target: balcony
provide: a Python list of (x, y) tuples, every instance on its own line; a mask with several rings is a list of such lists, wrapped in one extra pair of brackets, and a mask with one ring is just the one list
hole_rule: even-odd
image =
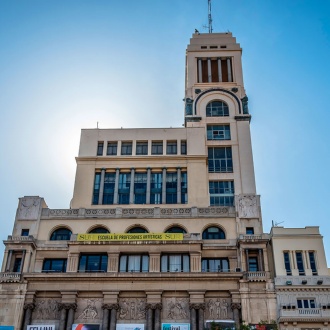
[(0, 283), (16, 283), (21, 281), (21, 273), (16, 273), (10, 272), (12, 273), (5, 272), (7, 273), (0, 273)]
[(330, 309), (316, 308), (308, 308), (288, 309), (282, 309), (284, 308), (280, 309), (280, 317), (283, 321), (283, 318), (292, 320), (296, 319), (309, 318), (329, 318), (330, 316)]
[(268, 279), (270, 278), (269, 272), (263, 271), (257, 271), (255, 272), (249, 271), (244, 273), (244, 279), (245, 279), (249, 281), (256, 282), (264, 282)]
[(269, 234), (256, 234), (250, 235), (240, 234), (239, 236), (239, 240), (242, 242), (253, 242), (253, 243), (262, 241), (263, 240), (269, 240), (270, 237)]

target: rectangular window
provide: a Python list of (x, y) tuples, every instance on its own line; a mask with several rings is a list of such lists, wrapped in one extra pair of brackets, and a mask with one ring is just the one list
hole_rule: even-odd
[(121, 149), (121, 155), (132, 155), (132, 142), (122, 142)]
[(246, 234), (249, 235), (254, 235), (254, 228), (252, 227), (246, 227)]
[(177, 172), (167, 172), (166, 175), (166, 204), (176, 204), (177, 202)]
[(187, 141), (185, 140), (181, 140), (181, 153), (182, 155), (186, 155), (187, 153)]
[(106, 205), (114, 204), (114, 196), (115, 184), (115, 180), (116, 174), (114, 173), (105, 173), (104, 181), (103, 200), (103, 204)]
[(187, 254), (170, 254), (168, 255), (162, 255), (161, 260), (161, 272), (189, 272), (190, 270), (189, 259), (189, 255)]
[(233, 206), (234, 202), (234, 181), (211, 181), (209, 182), (210, 204), (212, 206)]
[(136, 144), (136, 155), (148, 155), (148, 142), (146, 141), (137, 141)]
[(108, 142), (107, 145), (107, 155), (112, 155), (116, 156), (117, 154), (117, 141), (113, 142)]
[(98, 142), (97, 149), (97, 156), (102, 156), (103, 154), (103, 150), (104, 142)]
[(176, 156), (177, 152), (177, 141), (167, 141), (167, 147), (166, 152), (169, 156), (169, 154), (175, 154)]
[(207, 140), (230, 140), (231, 138), (230, 129), (230, 125), (208, 125), (207, 128)]
[(29, 229), (22, 229), (21, 232), (21, 236), (29, 236)]
[(303, 259), (302, 252), (296, 252), (296, 256), (297, 266), (299, 273), (299, 275), (305, 275)]
[(251, 256), (249, 257), (248, 258), (248, 271), (255, 272), (259, 271), (258, 264), (258, 262), (257, 257)]
[(229, 272), (229, 262), (227, 258), (215, 258), (213, 259), (209, 258), (205, 258), (203, 259), (202, 260), (202, 272)]
[(107, 272), (107, 263), (108, 259), (107, 255), (103, 254), (82, 254), (80, 257), (78, 271), (81, 272)]
[(148, 272), (149, 270), (149, 256), (147, 255), (121, 255), (120, 260), (119, 272)]
[(315, 299), (297, 299), (297, 304), (298, 308), (316, 308)]
[(315, 254), (313, 251), (309, 251), (311, 252), (308, 252), (309, 256), (310, 266), (313, 275), (317, 275), (318, 274), (316, 265)]
[(283, 252), (284, 262), (285, 267), (286, 271), (287, 276), (288, 275), (292, 275), (291, 265), (290, 261), (290, 257), (289, 252)]
[(137, 204), (146, 204), (147, 181), (147, 173), (135, 173), (134, 180), (134, 203)]
[(97, 205), (98, 204), (100, 188), (101, 174), (100, 172), (96, 172), (95, 175), (94, 183), (93, 196), (92, 204), (95, 205)]
[(43, 263), (42, 273), (43, 272), (66, 272), (67, 259), (45, 259)]
[(208, 169), (210, 173), (224, 173), (233, 172), (232, 152), (231, 147), (212, 147), (208, 148)]
[(14, 261), (13, 270), (13, 272), (21, 272), (22, 260), (22, 258), (20, 257), (16, 257)]
[(161, 204), (162, 202), (162, 173), (151, 173), (151, 177), (150, 196), (150, 204)]
[(162, 155), (163, 153), (163, 141), (152, 141), (152, 149), (151, 151), (152, 155)]
[(181, 172), (181, 202), (182, 204), (186, 204), (188, 203), (187, 184), (187, 172)]
[(119, 176), (118, 195), (118, 204), (129, 204), (130, 189), (131, 181), (131, 174), (129, 173), (120, 173)]

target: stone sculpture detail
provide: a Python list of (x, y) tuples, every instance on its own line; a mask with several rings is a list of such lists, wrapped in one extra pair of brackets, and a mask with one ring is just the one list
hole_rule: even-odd
[(165, 305), (166, 307), (164, 311), (165, 317), (169, 319), (173, 319), (178, 320), (187, 319), (188, 317), (189, 303), (188, 298), (165, 298)]
[(100, 299), (83, 299), (86, 300), (87, 306), (86, 306), (78, 317), (78, 319), (95, 319), (98, 315), (97, 307), (96, 306), (96, 302), (100, 301), (98, 300)]
[(229, 315), (229, 304), (227, 300), (228, 299), (224, 299), (218, 298), (216, 299), (209, 299), (209, 300), (206, 304), (206, 313), (207, 318), (212, 319), (227, 319), (231, 318), (231, 315)]
[(19, 205), (18, 214), (18, 218), (21, 219), (34, 220), (38, 218), (39, 209), (40, 205), (41, 198), (39, 197), (26, 197), (22, 198)]
[(118, 318), (124, 320), (136, 320), (145, 319), (146, 317), (146, 301), (145, 299), (137, 298), (123, 298), (125, 299), (120, 299), (119, 304)]
[(258, 218), (259, 216), (257, 204), (257, 196), (255, 195), (240, 195), (238, 198), (238, 207), (239, 217), (242, 218)]
[(36, 301), (34, 313), (35, 313), (35, 319), (43, 320), (46, 319), (51, 319), (51, 320), (60, 318), (59, 317), (59, 315), (60, 305), (58, 301), (54, 299), (50, 298), (51, 299), (39, 299)]

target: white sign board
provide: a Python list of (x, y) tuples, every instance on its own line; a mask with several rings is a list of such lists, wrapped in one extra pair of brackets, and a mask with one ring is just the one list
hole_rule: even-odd
[(55, 325), (28, 325), (27, 328), (27, 330), (55, 330)]
[(144, 330), (144, 324), (116, 324), (116, 330)]
[(188, 323), (162, 323), (162, 330), (190, 330), (190, 324)]

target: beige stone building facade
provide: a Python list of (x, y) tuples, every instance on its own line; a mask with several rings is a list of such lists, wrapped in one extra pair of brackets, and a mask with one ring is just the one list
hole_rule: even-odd
[[(43, 198), (34, 195), (20, 198), (12, 233), (4, 243), (6, 247), (0, 278), (0, 325), (11, 325), (18, 329), (40, 328), (47, 325), (51, 329), (61, 330), (79, 328), (78, 324), (88, 324), (90, 329), (203, 330), (214, 321), (225, 327), (239, 326), (243, 321), (252, 324), (277, 320), (277, 313), (282, 311), (276, 297), (274, 275), (279, 289), (284, 265), (271, 255), (280, 252), (281, 246), (277, 247), (277, 228), (273, 228), (271, 248), (269, 235), (263, 233), (260, 200), (256, 192), (250, 133), (250, 116), (243, 81), (241, 60), (242, 50), (231, 33), (194, 34), (187, 48), (185, 86), (185, 128), (127, 129), (82, 129), (73, 196), (69, 209), (49, 209)], [(324, 256), (317, 252), (321, 268), (317, 274), (324, 277), (326, 269)], [(288, 327), (284, 320), (281, 315), (280, 321), (284, 328)]]

